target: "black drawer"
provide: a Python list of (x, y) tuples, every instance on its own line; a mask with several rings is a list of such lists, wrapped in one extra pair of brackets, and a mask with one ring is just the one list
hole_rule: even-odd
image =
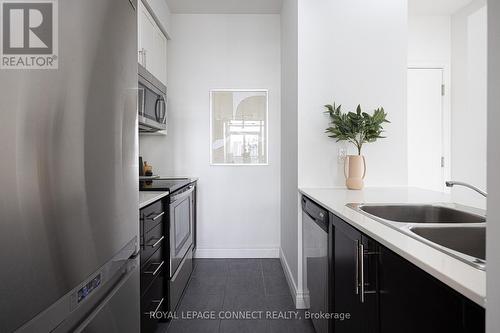
[(141, 251), (140, 256), (141, 266), (150, 258), (152, 254), (156, 252), (162, 245), (167, 243), (167, 238), (164, 234), (163, 229), (164, 231), (164, 224), (160, 223), (155, 227), (147, 233), (144, 234), (141, 238)]
[(158, 324), (158, 319), (152, 318), (150, 313), (156, 311), (166, 311), (168, 301), (165, 295), (164, 290), (164, 280), (162, 276), (156, 278), (153, 282), (151, 286), (145, 294), (141, 298), (141, 333), (148, 332), (155, 332)]
[(164, 200), (160, 200), (144, 208), (140, 211), (141, 227), (141, 234), (144, 234), (148, 232), (160, 223), (167, 220), (168, 206), (164, 204)]
[(164, 271), (168, 265), (168, 261), (164, 258), (162, 246), (152, 254), (152, 255), (147, 262), (144, 263), (141, 268), (141, 276), (140, 280), (141, 290), (141, 295), (145, 294), (153, 281), (157, 277), (164, 277)]

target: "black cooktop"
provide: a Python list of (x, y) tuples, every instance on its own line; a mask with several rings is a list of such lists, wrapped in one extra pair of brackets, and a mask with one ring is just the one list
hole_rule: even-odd
[(193, 182), (190, 178), (156, 178), (158, 179), (146, 180), (139, 180), (139, 191), (168, 191), (172, 193)]

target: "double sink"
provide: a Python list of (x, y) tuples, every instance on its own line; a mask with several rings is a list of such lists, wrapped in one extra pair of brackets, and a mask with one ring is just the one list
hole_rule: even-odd
[(484, 270), (486, 265), (486, 218), (482, 215), (485, 213), (464, 206), (443, 203), (443, 204), (349, 204), (347, 206), (357, 211), (435, 248), (478, 269)]

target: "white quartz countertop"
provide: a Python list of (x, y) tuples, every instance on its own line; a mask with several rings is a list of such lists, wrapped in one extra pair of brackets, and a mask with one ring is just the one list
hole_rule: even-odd
[(139, 194), (139, 209), (143, 208), (154, 202), (159, 200), (168, 195), (169, 195), (169, 191), (140, 191)]
[(476, 303), (484, 307), (486, 302), (486, 272), (475, 268), (403, 233), (358, 212), (346, 206), (347, 203), (447, 203), (451, 202), (450, 196), (444, 193), (437, 192), (415, 188), (403, 187), (384, 187), (382, 188), (369, 188), (359, 191), (353, 191), (342, 188), (304, 188), (298, 189), (301, 193), (309, 197), (354, 227), (433, 276)]

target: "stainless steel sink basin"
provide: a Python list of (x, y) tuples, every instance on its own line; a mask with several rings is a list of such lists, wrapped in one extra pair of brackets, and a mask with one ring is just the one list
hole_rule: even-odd
[(485, 256), (485, 246), (486, 224), (485, 211), (450, 203), (422, 204), (373, 204), (351, 203), (346, 205), (373, 220), (384, 224), (394, 229), (441, 251), (476, 268), (484, 270), (486, 265)]
[(413, 226), (409, 228), (411, 232), (431, 242), (446, 248), (484, 261), (486, 258), (486, 248), (485, 244), (486, 240), (486, 227), (477, 227), (473, 226), (463, 227), (459, 226), (445, 227), (439, 227)]
[(486, 222), (485, 217), (460, 210), (443, 206), (433, 205), (360, 205), (359, 209), (371, 215), (394, 222), (407, 223), (481, 223)]

